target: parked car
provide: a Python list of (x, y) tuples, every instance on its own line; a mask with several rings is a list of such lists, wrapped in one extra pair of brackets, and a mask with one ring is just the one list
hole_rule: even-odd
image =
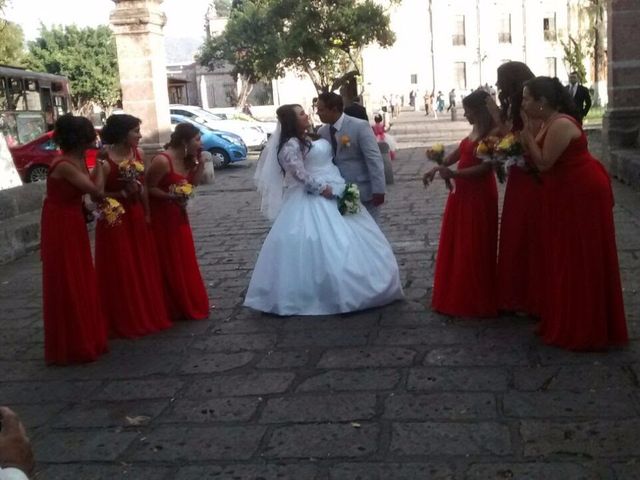
[(240, 111), (234, 108), (209, 108), (205, 110), (216, 115), (226, 120), (236, 120), (246, 122), (249, 124), (260, 127), (267, 134), (268, 138), (275, 130), (277, 126), (277, 121), (270, 121), (260, 120), (253, 116)]
[[(49, 169), (54, 159), (62, 154), (62, 153), (52, 139), (53, 132), (49, 131), (29, 142), (21, 145), (9, 148), (12, 155), (15, 166), (23, 182), (27, 183), (46, 180)], [(95, 148), (88, 149), (86, 153), (85, 159), (88, 169), (92, 169), (95, 165), (98, 152), (98, 144)]]
[(225, 120), (199, 107), (183, 105), (170, 105), (170, 113), (173, 115), (180, 115), (191, 119), (191, 120), (215, 130), (233, 133), (241, 137), (247, 147), (251, 150), (261, 150), (266, 145), (267, 139), (267, 134), (258, 126), (247, 124), (246, 122), (235, 120)]
[(190, 123), (200, 130), (203, 149), (212, 154), (215, 166), (226, 166), (231, 163), (247, 160), (247, 148), (241, 137), (232, 133), (228, 132), (213, 130), (204, 125), (184, 116), (172, 114), (171, 119), (172, 129), (179, 123)]

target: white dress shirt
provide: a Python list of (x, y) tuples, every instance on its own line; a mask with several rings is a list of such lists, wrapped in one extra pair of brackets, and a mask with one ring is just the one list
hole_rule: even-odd
[(27, 475), (19, 469), (10, 467), (4, 469), (0, 468), (0, 480), (29, 480)]

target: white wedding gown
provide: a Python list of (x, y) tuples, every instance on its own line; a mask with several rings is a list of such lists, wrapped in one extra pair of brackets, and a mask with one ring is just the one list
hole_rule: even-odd
[(244, 305), (257, 310), (282, 315), (321, 315), (351, 312), (387, 304), (403, 297), (397, 262), (390, 245), (374, 220), (362, 205), (359, 213), (342, 216), (338, 210), (336, 200), (327, 199), (316, 193), (308, 193), (310, 185), (331, 185), (334, 194), (342, 194), (345, 183), (338, 169), (332, 162), (332, 147), (325, 139), (313, 141), (312, 147), (303, 159), (297, 142), (285, 144), (280, 156), (282, 165), (286, 172), (284, 200), (280, 211), (261, 249), (249, 286)]

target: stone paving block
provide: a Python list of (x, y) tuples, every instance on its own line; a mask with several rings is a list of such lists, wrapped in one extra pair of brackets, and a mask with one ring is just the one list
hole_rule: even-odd
[(177, 475), (171, 480), (237, 480), (241, 479), (254, 480), (317, 480), (318, 472), (318, 466), (306, 464), (301, 465), (247, 464), (224, 466), (210, 465), (202, 467), (184, 467), (179, 470)]
[(357, 371), (349, 370), (332, 370), (310, 377), (300, 384), (297, 390), (302, 392), (315, 391), (371, 391), (389, 390), (395, 388), (400, 380), (401, 376), (397, 370), (389, 369), (366, 369)]
[(161, 414), (169, 405), (169, 400), (147, 400), (145, 401), (135, 401), (97, 404), (93, 401), (68, 407), (56, 417), (53, 426), (57, 428), (121, 427), (131, 426), (133, 419), (144, 417), (148, 419), (143, 421), (144, 424), (150, 422)]
[(201, 349), (212, 352), (234, 352), (260, 350), (268, 350), (274, 348), (276, 341), (276, 334), (263, 334), (242, 334), (220, 335), (209, 336), (199, 339), (194, 343), (193, 347), (197, 349)]
[(613, 466), (616, 476), (618, 480), (634, 480), (640, 478), (640, 463), (637, 458), (635, 458), (625, 463), (620, 463)]
[(280, 326), (282, 321), (279, 319), (269, 318), (260, 318), (258, 314), (252, 312), (251, 315), (259, 318), (241, 318), (240, 315), (234, 315), (234, 317), (228, 321), (216, 322), (212, 329), (215, 334), (246, 334), (269, 333), (275, 332)]
[(527, 356), (527, 352), (520, 348), (505, 345), (477, 344), (467, 345), (461, 346), (449, 346), (440, 348), (436, 348), (430, 351), (425, 358), (424, 363), (426, 365), (476, 366), (502, 366), (506, 365), (521, 366), (528, 365), (529, 361)]
[(536, 353), (539, 359), (539, 363), (545, 366), (564, 365), (599, 365), (604, 364), (611, 365), (620, 364), (618, 365), (630, 364), (637, 360), (637, 354), (631, 350), (632, 344), (625, 349), (612, 349), (605, 352), (572, 352), (544, 345), (540, 345)]
[(375, 310), (332, 316), (313, 316), (309, 317), (295, 316), (282, 319), (282, 327), (284, 332), (301, 331), (329, 331), (336, 330), (357, 332), (376, 327), (381, 313)]
[(507, 389), (508, 383), (508, 375), (504, 369), (491, 367), (480, 368), (448, 367), (422, 367), (410, 369), (407, 384), (407, 390), (412, 391), (503, 391)]
[(307, 351), (293, 350), (288, 351), (271, 351), (267, 352), (257, 365), (258, 368), (269, 369), (277, 369), (296, 368), (305, 366), (309, 360), (309, 355)]
[(264, 427), (248, 426), (191, 426), (187, 427), (168, 425), (154, 429), (137, 442), (135, 450), (127, 455), (127, 460), (150, 462), (189, 462), (219, 460), (246, 460), (253, 456), (266, 430)]
[(371, 367), (384, 367), (407, 366), (412, 364), (416, 352), (410, 349), (395, 347), (369, 347), (358, 349), (354, 348), (336, 349), (329, 350), (323, 354), (318, 364), (318, 368), (348, 368)]
[(377, 345), (401, 345), (405, 346), (416, 345), (445, 345), (475, 342), (478, 333), (471, 329), (466, 329), (456, 328), (452, 326), (446, 326), (444, 327), (395, 328), (382, 328), (374, 342)]
[(426, 309), (424, 306), (420, 305), (420, 310), (413, 312), (402, 312), (396, 311), (385, 313), (383, 313), (379, 324), (384, 327), (425, 327), (429, 326), (438, 327), (446, 326), (447, 324), (446, 320), (441, 316)]
[(8, 405), (19, 415), (30, 436), (33, 436), (38, 428), (50, 422), (64, 411), (68, 404), (64, 403), (30, 404), (15, 404), (3, 401), (3, 405)]
[(498, 423), (482, 422), (456, 423), (434, 422), (423, 422), (419, 423), (392, 423), (392, 435), (390, 452), (395, 455), (411, 456), (416, 455), (508, 455), (512, 453), (512, 449), (509, 428)]
[(238, 375), (220, 376), (194, 381), (188, 386), (185, 394), (185, 398), (208, 398), (218, 396), (242, 396), (275, 394), (284, 392), (288, 388), (295, 378), (295, 374), (291, 373), (271, 372), (253, 373)]
[(455, 470), (450, 466), (443, 464), (419, 463), (342, 463), (331, 468), (329, 476), (330, 480), (455, 480)]
[(344, 394), (322, 395), (307, 394), (302, 396), (274, 398), (268, 400), (260, 418), (260, 423), (275, 423), (332, 422), (359, 421), (372, 419), (376, 413), (376, 396), (372, 394)]
[(253, 360), (254, 354), (250, 352), (239, 352), (237, 353), (216, 353), (212, 354), (206, 353), (193, 353), (186, 359), (181, 367), (180, 372), (187, 374), (205, 374), (223, 372), (245, 366)]
[(171, 467), (153, 466), (143, 466), (126, 464), (122, 465), (88, 465), (74, 463), (63, 465), (50, 465), (45, 467), (38, 478), (44, 480), (106, 480), (123, 479), (136, 480), (166, 480), (173, 479)]
[(31, 382), (9, 383), (0, 383), (0, 399), (3, 404), (22, 403), (43, 403), (71, 401), (88, 396), (99, 387), (100, 382), (96, 381), (78, 382), (66, 382), (62, 381), (46, 382)]
[(465, 480), (499, 480), (503, 479), (526, 480), (600, 480), (601, 478), (597, 473), (591, 472), (589, 468), (584, 466), (572, 463), (566, 463), (547, 462), (543, 463), (508, 463), (486, 464), (475, 464), (469, 467), (466, 473)]
[(375, 452), (377, 448), (379, 428), (376, 424), (364, 423), (354, 426), (350, 424), (323, 424), (293, 425), (278, 427), (274, 429), (267, 446), (262, 453), (265, 457), (288, 458), (352, 458), (368, 456)]
[(278, 342), (278, 347), (285, 348), (295, 347), (299, 348), (312, 347), (337, 347), (360, 346), (367, 344), (368, 335), (368, 331), (356, 330), (310, 330), (308, 331), (293, 331), (284, 333)]
[(257, 397), (243, 397), (237, 398), (233, 398), (220, 398), (196, 400), (178, 400), (173, 403), (171, 409), (157, 420), (161, 423), (196, 423), (219, 422), (245, 422), (251, 419), (262, 400)]
[(626, 418), (636, 416), (636, 401), (630, 392), (615, 391), (611, 392), (600, 392), (584, 391), (577, 393), (562, 391), (545, 392), (511, 392), (504, 394), (503, 403), (504, 414), (509, 417), (528, 418), (544, 418), (563, 417)]
[(514, 369), (514, 384), (516, 389), (526, 391), (540, 390), (593, 391), (624, 390), (635, 388), (633, 375), (626, 367), (618, 365), (596, 365), (587, 364), (583, 365), (573, 365), (546, 367), (527, 367)]
[(640, 428), (640, 421), (636, 418), (623, 420), (610, 421), (600, 420), (581, 422), (525, 421), (521, 422), (520, 432), (524, 445), (524, 453), (526, 457), (555, 454), (557, 453), (579, 455), (590, 457), (612, 457), (635, 456), (640, 455), (640, 442), (638, 442), (638, 432)]
[(92, 396), (96, 399), (109, 401), (122, 400), (148, 399), (161, 398), (173, 398), (183, 385), (183, 381), (178, 378), (161, 378), (157, 379), (114, 380), (109, 382), (99, 391)]
[(153, 361), (149, 361), (149, 354), (114, 354), (110, 353), (102, 357), (96, 362), (80, 365), (70, 365), (62, 367), (43, 367), (42, 374), (35, 373), (45, 379), (58, 380), (64, 379), (75, 380), (85, 380), (124, 378), (138, 378), (156, 375), (166, 375), (172, 373), (180, 362), (179, 354), (164, 354), (153, 357)]
[(497, 417), (496, 399), (493, 394), (477, 393), (435, 393), (420, 395), (389, 395), (385, 402), (384, 418), (395, 420), (469, 420), (492, 419)]
[(89, 432), (85, 430), (81, 431), (69, 431), (51, 432), (37, 439), (33, 447), (39, 462), (54, 463), (87, 462), (96, 461), (116, 461), (139, 436), (139, 432), (132, 432), (100, 429)]

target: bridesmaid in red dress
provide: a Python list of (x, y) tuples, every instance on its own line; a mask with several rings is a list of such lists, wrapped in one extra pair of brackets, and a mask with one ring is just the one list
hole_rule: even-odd
[[(539, 176), (534, 175), (535, 165), (524, 168), (515, 165), (509, 168), (501, 215), (497, 276), (499, 309), (508, 312), (526, 313), (534, 315), (539, 314), (538, 301), (538, 275), (539, 257), (537, 235), (541, 185)], [(521, 131), (523, 124), (520, 114), (523, 84), (535, 76), (523, 62), (507, 62), (497, 69), (497, 82), (502, 113), (503, 133)]]
[(141, 120), (130, 115), (122, 114), (109, 117), (101, 133), (102, 142), (107, 144), (106, 151), (108, 157), (102, 168), (106, 181), (104, 194), (121, 202), (125, 210), (120, 223), (113, 226), (99, 219), (96, 230), (95, 254), (96, 271), (102, 303), (112, 336), (128, 338), (138, 337), (168, 328), (172, 325), (166, 305), (162, 280), (148, 210), (148, 198), (142, 188), (142, 174), (137, 178), (132, 175), (126, 176), (120, 172), (121, 166), (129, 166), (132, 173), (135, 161), (144, 166), (142, 151), (138, 148)]
[(200, 133), (196, 126), (186, 123), (177, 125), (164, 152), (156, 156), (152, 161), (146, 179), (150, 197), (152, 226), (158, 250), (170, 315), (173, 320), (192, 319), (204, 319), (209, 317), (209, 302), (196, 257), (192, 233), (186, 208), (186, 198), (172, 191), (175, 186), (182, 184), (197, 185), (202, 174), (204, 163), (197, 160), (201, 148)]
[(59, 118), (55, 125), (53, 139), (62, 151), (62, 156), (53, 161), (47, 180), (47, 190), (42, 212), (41, 227), (41, 254), (43, 274), (43, 314), (45, 337), (45, 359), (48, 364), (68, 364), (94, 361), (107, 350), (107, 327), (99, 302), (97, 285), (83, 209), (83, 194), (89, 194), (98, 200), (103, 197), (104, 175), (98, 167), (93, 182), (85, 165), (85, 151), (97, 142), (94, 126), (85, 117), (76, 117), (69, 114)]
[[(544, 175), (541, 224), (541, 242), (545, 253), (540, 333), (545, 343), (572, 350), (596, 350), (627, 343), (627, 332), (618, 262), (613, 215), (614, 200), (609, 176), (603, 166), (589, 153), (586, 136), (577, 119), (577, 113), (572, 98), (557, 78), (538, 77), (525, 84), (522, 107), (525, 114), (525, 127), (522, 138), (536, 166)], [(538, 133), (528, 126), (529, 119), (540, 119), (543, 123)]]
[[(456, 188), (449, 194), (443, 218), (437, 256), (432, 301), (433, 310), (452, 316), (479, 317), (497, 316), (496, 265), (498, 222), (498, 196), (496, 182), (491, 163), (484, 162), (475, 155), (476, 148), (480, 140), (496, 132), (496, 124), (487, 107), (488, 92), (478, 90), (463, 99), (464, 115), (473, 127), (471, 134), (460, 142), (459, 147), (446, 158), (443, 163), (425, 174), (423, 181), (427, 185), (438, 172), (443, 179), (454, 178)], [(458, 162), (458, 167), (455, 171), (448, 168)]]

